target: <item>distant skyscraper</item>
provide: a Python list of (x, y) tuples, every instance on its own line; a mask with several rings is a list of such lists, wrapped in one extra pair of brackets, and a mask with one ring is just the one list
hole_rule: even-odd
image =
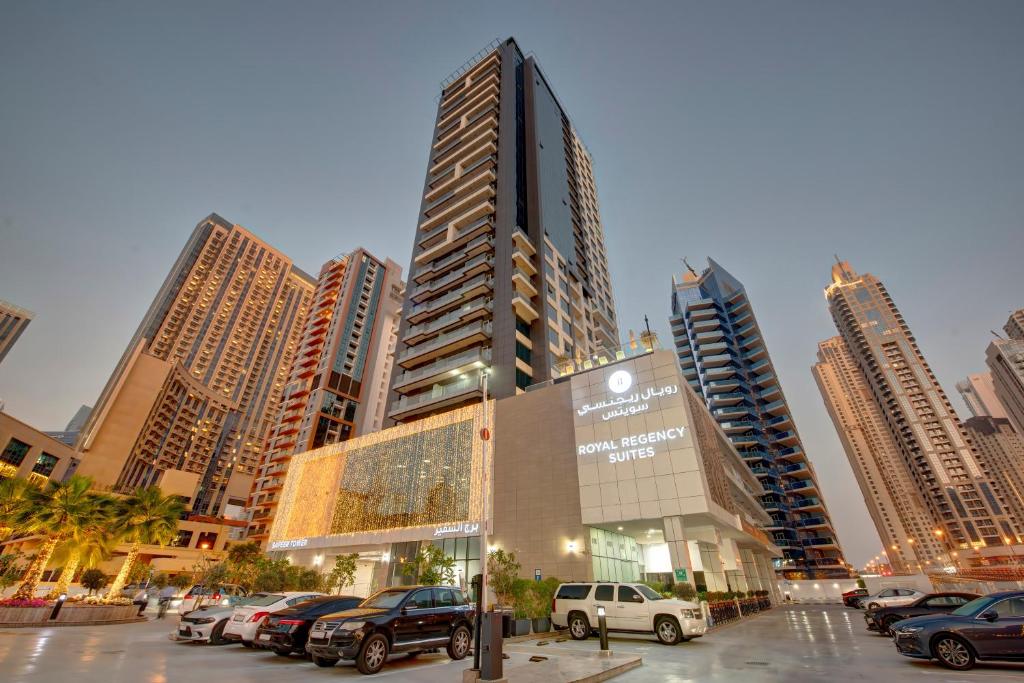
[(125, 489), (154, 484), (190, 499), (192, 511), (210, 515), (241, 514), (288, 376), (315, 287), (315, 279), (294, 267), (288, 258), (241, 227), (213, 214), (199, 223), (178, 258), (100, 396), (80, 436), (78, 446), (83, 453), (79, 473), (93, 476), (99, 484)]
[(44, 432), (49, 436), (68, 445), (73, 447), (77, 441), (78, 436), (85, 424), (91, 411), (91, 406), (81, 405), (63, 431)]
[(908, 476), (922, 496), (937, 531), (948, 549), (985, 544), (1001, 544), (1003, 536), (1016, 534), (1016, 522), (998, 501), (1000, 494), (999, 484), (986, 476), (967, 442), (967, 434), (921, 352), (910, 330), (883, 284), (871, 274), (858, 275), (845, 261), (832, 267), (832, 284), (826, 288), (825, 293), (833, 319), (877, 406), (885, 417), (886, 426), (899, 449), (903, 472), (893, 472), (892, 476)]
[(892, 568), (896, 573), (914, 573), (943, 558), (946, 549), (934, 533), (934, 524), (916, 484), (903, 465), (899, 447), (888, 429), (885, 416), (872, 397), (871, 390), (842, 337), (834, 337), (819, 344), (818, 359), (812, 370), (827, 409), (834, 424)]
[(841, 550), (813, 470), (807, 458), (743, 285), (711, 258), (708, 267), (699, 277), (692, 271), (684, 274), (681, 283), (673, 279), (671, 327), (682, 370), (691, 387), (704, 399), (716, 420), (765, 488), (759, 499), (774, 522), (768, 530), (785, 555), (779, 569), (803, 572), (812, 576), (847, 575)]
[(379, 430), (382, 425), (404, 287), (400, 266), (390, 260), (379, 260), (363, 249), (357, 250), (328, 262), (321, 268), (313, 301), (290, 372), (250, 498), (252, 513), (249, 538), (264, 541), (272, 523), (281, 488), (292, 455)]
[(1024, 309), (1018, 309), (1011, 314), (1003, 329), (1010, 338), (1016, 340), (1024, 340)]
[(991, 373), (995, 393), (1015, 430), (1024, 436), (1024, 340), (1012, 339), (995, 339), (988, 346), (986, 352), (986, 361)]
[(2, 362), (7, 354), (33, 318), (33, 313), (0, 299), (0, 362)]
[(512, 38), (488, 46), (442, 83), (399, 334), (387, 418), (402, 423), (480, 400), (480, 370), (490, 368), (490, 393), (495, 398), (506, 397), (556, 375), (558, 362), (618, 345), (618, 334), (591, 158), (534, 57), (524, 55)]
[(973, 374), (957, 383), (956, 387), (972, 416), (980, 417), (1006, 418), (1006, 412), (996, 394), (991, 372), (985, 373)]
[[(978, 459), (986, 475), (993, 480), (1001, 482), (1005, 505), (1018, 520), (1024, 519), (1024, 441), (1006, 418), (972, 417), (963, 422), (968, 434), (976, 449)], [(1016, 542), (1024, 542), (1024, 533), (1018, 538), (1007, 537)]]

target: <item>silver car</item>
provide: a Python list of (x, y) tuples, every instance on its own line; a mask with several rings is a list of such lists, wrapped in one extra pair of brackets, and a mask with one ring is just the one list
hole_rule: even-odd
[(171, 640), (206, 643), (217, 645), (227, 642), (222, 637), (224, 629), (234, 610), (234, 605), (227, 605), (213, 604), (186, 613), (181, 616), (177, 631), (171, 635)]
[(924, 592), (915, 589), (907, 588), (885, 588), (874, 594), (860, 598), (859, 601), (860, 606), (865, 607), (869, 610), (873, 610), (885, 607), (904, 606), (909, 604), (924, 596)]

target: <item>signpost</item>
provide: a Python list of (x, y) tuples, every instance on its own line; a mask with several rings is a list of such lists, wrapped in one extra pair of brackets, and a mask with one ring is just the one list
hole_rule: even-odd
[(674, 577), (676, 582), (687, 582), (687, 570), (684, 568), (680, 569), (676, 568), (678, 569), (674, 569)]

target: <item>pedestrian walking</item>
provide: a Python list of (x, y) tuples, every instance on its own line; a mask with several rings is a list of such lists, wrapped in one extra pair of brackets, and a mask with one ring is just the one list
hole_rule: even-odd
[(177, 590), (174, 586), (166, 586), (158, 592), (158, 610), (157, 619), (163, 619), (169, 607), (171, 600), (176, 596)]

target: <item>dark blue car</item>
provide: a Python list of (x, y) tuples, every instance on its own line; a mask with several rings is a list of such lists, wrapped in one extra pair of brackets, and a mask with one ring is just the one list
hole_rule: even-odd
[(958, 670), (969, 670), (979, 660), (1024, 661), (1024, 591), (1008, 591), (977, 598), (948, 614), (921, 616), (898, 622), (893, 628), (894, 641), (898, 651), (905, 656), (926, 659), (934, 659), (947, 668)]

